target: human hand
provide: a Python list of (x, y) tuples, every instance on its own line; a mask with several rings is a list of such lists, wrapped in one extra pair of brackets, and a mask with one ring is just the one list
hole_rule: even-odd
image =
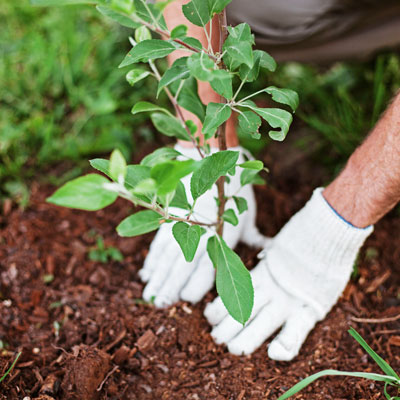
[(272, 241), (269, 247), (262, 252), (264, 257), (251, 272), (255, 295), (252, 315), (244, 327), (230, 316), (219, 297), (207, 306), (204, 313), (209, 322), (213, 327), (211, 334), (217, 344), (226, 344), (230, 352), (237, 355), (250, 354), (278, 329), (283, 326), (280, 332), (269, 345), (268, 354), (271, 359), (289, 361), (297, 355), (308, 334), (319, 320), (323, 319), (338, 299), (349, 280), (358, 251), (367, 237), (373, 230), (372, 226), (362, 229), (354, 227), (340, 217), (326, 201), (322, 194), (322, 188), (318, 188), (304, 208), (295, 214)]
[[(181, 299), (193, 303), (197, 302), (214, 286), (215, 272), (206, 250), (207, 241), (211, 234), (207, 233), (202, 236), (194, 260), (190, 263), (186, 261), (179, 246), (172, 236), (172, 224), (162, 224), (151, 245), (143, 267), (139, 272), (142, 281), (147, 282), (142, 297), (147, 301), (151, 301), (154, 297), (154, 304), (158, 307), (166, 307)], [(237, 227), (226, 223), (223, 237), (229, 247), (234, 248), (240, 240), (254, 247), (264, 247), (267, 239), (259, 233), (255, 225), (256, 205), (253, 190), (250, 184), (241, 188), (240, 181), (240, 174), (236, 173), (226, 185), (226, 196), (234, 195), (240, 190), (238, 195), (245, 198), (249, 209), (238, 216), (239, 222)], [(207, 192), (197, 200), (193, 217), (199, 216), (201, 220), (212, 222), (217, 214), (217, 206), (215, 200), (217, 196), (217, 191), (214, 184), (213, 189)], [(184, 155), (195, 159), (199, 156), (194, 148), (187, 148), (177, 145), (175, 148)], [(190, 196), (190, 176), (186, 176), (182, 181), (186, 189), (186, 193)], [(184, 217), (185, 211), (178, 209), (174, 209), (172, 214)], [(239, 160), (244, 161), (242, 147), (230, 148), (241, 152)], [(233, 200), (228, 200), (226, 208), (235, 208)]]

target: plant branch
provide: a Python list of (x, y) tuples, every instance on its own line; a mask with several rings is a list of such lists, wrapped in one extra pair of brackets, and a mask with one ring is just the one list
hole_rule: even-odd
[[(200, 147), (193, 136), (189, 128), (186, 124), (186, 122), (182, 112), (181, 108), (178, 104), (177, 100), (166, 86), (162, 89), (164, 90), (175, 109), (177, 116), (181, 122), (183, 127), (184, 127), (193, 145), (197, 150), (199, 154), (202, 159), (204, 158), (204, 154), (202, 152)], [(149, 63), (150, 67), (154, 73), (157, 80), (159, 81), (161, 80), (161, 76), (157, 68), (152, 60), (149, 60)]]
[(134, 204), (153, 211), (161, 215), (164, 219), (169, 220), (180, 222), (185, 222), (193, 225), (197, 225), (207, 227), (215, 227), (217, 224), (217, 222), (213, 223), (200, 222), (186, 217), (183, 218), (169, 215), (164, 209), (157, 204), (150, 204), (135, 197), (123, 186), (117, 184), (118, 190), (114, 189), (108, 189), (113, 190), (118, 192), (119, 196), (133, 203)]
[[(226, 200), (224, 187), (225, 181), (225, 176), (223, 176), (218, 179), (217, 183), (218, 195), (218, 205), (217, 234), (222, 237), (223, 234), (224, 222), (222, 217), (224, 213), (225, 209)], [(227, 36), (227, 30), (226, 28), (227, 24), (226, 13), (225, 9), (218, 15), (220, 36), (219, 43), (219, 55), (222, 51), (223, 44)], [(227, 149), (226, 140), (226, 121), (218, 129), (218, 134), (217, 132), (218, 140), (219, 150), (223, 151)], [(221, 96), (221, 103), (226, 103), (226, 99)], [(224, 66), (222, 59), (221, 58), (220, 68), (223, 68)]]
[(171, 38), (171, 35), (169, 31), (163, 30), (157, 26), (152, 25), (148, 22), (138, 18), (132, 18), (132, 15), (130, 18), (136, 22), (139, 22), (151, 30), (159, 34), (163, 37), (167, 39), (171, 39), (173, 42), (177, 43), (186, 48), (186, 49), (196, 53), (204, 52), (206, 54), (213, 60), (215, 61), (217, 60), (216, 56), (208, 51), (207, 49), (203, 48), (200, 50), (186, 43), (182, 40), (178, 38)]
[(265, 89), (261, 89), (263, 90), (260, 90), (250, 95), (249, 95), (235, 103), (235, 105), (241, 105), (239, 104), (247, 100), (248, 99), (253, 97), (261, 93), (265, 92)]

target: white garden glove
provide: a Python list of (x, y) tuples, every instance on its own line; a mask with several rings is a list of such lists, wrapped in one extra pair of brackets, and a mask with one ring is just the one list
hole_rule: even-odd
[[(204, 234), (201, 238), (194, 260), (188, 263), (185, 259), (179, 246), (172, 235), (172, 223), (161, 225), (151, 245), (143, 267), (139, 272), (142, 281), (147, 282), (142, 297), (147, 301), (151, 301), (154, 297), (154, 304), (158, 307), (166, 307), (176, 302), (180, 299), (194, 303), (199, 301), (214, 286), (215, 272), (206, 250), (207, 241), (210, 235), (209, 233)], [(254, 247), (264, 247), (268, 239), (261, 235), (255, 226), (256, 206), (254, 194), (251, 185), (247, 185), (240, 190), (240, 170), (236, 175), (230, 178), (230, 182), (225, 184), (225, 191), (227, 196), (236, 195), (243, 197), (247, 200), (248, 210), (238, 216), (239, 222), (237, 227), (225, 222), (223, 237), (229, 247), (234, 248), (240, 240)], [(217, 212), (216, 198), (218, 193), (214, 184), (212, 190), (208, 191), (197, 200), (194, 213), (191, 218), (206, 222), (212, 222), (216, 220)], [(198, 160), (200, 156), (195, 148), (185, 148), (176, 144), (175, 149), (187, 157)], [(182, 179), (189, 201), (192, 202), (190, 191), (190, 182), (191, 174)], [(186, 212), (183, 210), (174, 208), (169, 211), (175, 215), (184, 217)], [(228, 149), (241, 152), (238, 163), (244, 162), (243, 150), (240, 146)], [(233, 200), (229, 200), (225, 209), (232, 208), (237, 211)]]
[(349, 280), (357, 254), (364, 241), (373, 230), (372, 226), (362, 229), (354, 227), (337, 214), (326, 201), (322, 194), (323, 188), (317, 188), (308, 203), (286, 224), (267, 249), (261, 253), (264, 257), (251, 272), (255, 295), (253, 311), (249, 321), (244, 327), (229, 316), (219, 297), (207, 306), (204, 314), (213, 327), (211, 334), (218, 344), (225, 343), (231, 353), (238, 355), (250, 354), (278, 329), (283, 326), (282, 330), (271, 343), (268, 350), (269, 357), (275, 360), (289, 361), (297, 355), (308, 334), (318, 321), (322, 320), (337, 301)]

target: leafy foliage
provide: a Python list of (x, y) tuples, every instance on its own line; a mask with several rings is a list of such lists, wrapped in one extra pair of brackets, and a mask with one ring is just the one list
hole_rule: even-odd
[[(56, 204), (88, 210), (97, 210), (111, 204), (118, 195), (145, 209), (128, 217), (118, 225), (117, 232), (122, 236), (134, 236), (157, 230), (161, 224), (173, 222), (172, 233), (188, 263), (193, 261), (202, 235), (208, 231), (207, 252), (216, 269), (216, 282), (217, 290), (232, 317), (243, 324), (250, 318), (254, 294), (250, 275), (237, 254), (227, 246), (221, 235), (224, 221), (234, 226), (239, 224), (239, 216), (247, 210), (246, 199), (234, 196), (235, 208), (225, 209), (224, 181), (240, 172), (240, 185), (263, 182), (258, 174), (265, 167), (261, 161), (249, 160), (238, 164), (239, 152), (222, 148), (217, 152), (210, 152), (207, 144), (202, 144), (196, 136), (197, 126), (194, 121), (183, 118), (182, 108), (190, 111), (202, 121), (202, 132), (205, 139), (223, 136), (225, 122), (237, 112), (241, 129), (256, 138), (261, 136), (259, 129), (263, 119), (272, 127), (268, 134), (272, 139), (281, 141), (286, 137), (292, 120), (291, 112), (278, 108), (260, 108), (250, 100), (255, 94), (266, 93), (275, 101), (291, 108), (294, 113), (298, 105), (298, 96), (294, 91), (271, 86), (245, 97), (240, 96), (244, 83), (257, 80), (261, 69), (273, 71), (276, 65), (272, 57), (265, 52), (253, 49), (254, 41), (249, 25), (245, 23), (227, 29), (228, 35), (220, 50), (212, 49), (211, 38), (205, 46), (197, 38), (187, 37), (188, 30), (185, 25), (179, 25), (169, 32), (161, 12), (166, 3), (154, 3), (143, 0), (98, 0), (100, 13), (128, 28), (135, 29), (134, 38), (130, 38), (132, 48), (122, 61), (119, 68), (134, 65), (125, 77), (131, 86), (151, 80), (157, 83), (156, 98), (165, 93), (175, 110), (175, 116), (166, 107), (143, 100), (135, 103), (131, 111), (133, 115), (148, 113), (156, 130), (167, 136), (191, 142), (200, 156), (200, 161), (185, 159), (174, 149), (162, 148), (145, 157), (140, 164), (128, 166), (121, 151), (114, 151), (109, 160), (97, 159), (90, 161), (93, 167), (108, 177), (93, 174), (70, 181), (55, 192), (48, 200)], [(182, 6), (182, 13), (191, 23), (204, 28), (208, 38), (208, 24), (215, 14), (222, 12), (230, 0), (192, 0)], [(212, 188), (217, 185), (218, 196), (215, 222), (197, 220), (192, 217), (199, 198)], [(211, 102), (205, 107), (198, 96), (196, 80), (208, 82), (213, 90), (222, 97), (220, 102)], [(177, 59), (162, 75), (158, 69), (158, 60), (164, 58), (176, 50), (185, 50), (189, 54)], [(190, 174), (191, 205), (182, 180)], [(174, 215), (173, 206), (188, 211), (185, 218)], [(153, 38), (152, 32), (160, 34), (162, 38)], [(149, 68), (141, 66), (135, 64), (147, 64)], [(69, 1), (61, 0), (64, 5)]]

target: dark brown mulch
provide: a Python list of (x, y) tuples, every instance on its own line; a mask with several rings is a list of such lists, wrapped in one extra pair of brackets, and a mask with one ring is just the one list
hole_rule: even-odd
[[(210, 329), (202, 314), (206, 302), (214, 297), (216, 293), (209, 293), (204, 301), (194, 306), (181, 302), (166, 310), (159, 310), (141, 301), (142, 285), (137, 274), (147, 253), (152, 235), (123, 239), (117, 237), (114, 226), (131, 211), (129, 205), (120, 200), (104, 211), (89, 213), (55, 207), (43, 202), (53, 189), (45, 186), (34, 186), (31, 206), (24, 212), (14, 209), (0, 216), (0, 339), (6, 348), (0, 351), (0, 377), (12, 362), (16, 351), (22, 351), (22, 355), (15, 369), (0, 386), (0, 399), (22, 399), (26, 396), (37, 399), (195, 399), (275, 399), (300, 379), (312, 373), (328, 368), (356, 371), (379, 372), (378, 368), (345, 331), (353, 325), (373, 347), (390, 362), (394, 369), (400, 370), (400, 320), (383, 323), (356, 322), (354, 318), (386, 318), (400, 314), (399, 272), (400, 268), (400, 217), (394, 212), (378, 224), (374, 233), (368, 240), (360, 256), (358, 277), (350, 283), (339, 303), (323, 322), (319, 323), (307, 340), (299, 356), (291, 363), (276, 362), (268, 359), (265, 345), (249, 357), (237, 357), (229, 354), (224, 346), (216, 346), (209, 335)], [(269, 188), (256, 188), (259, 207), (258, 224), (263, 233), (273, 236), (295, 211), (301, 207), (310, 195), (312, 187), (324, 179), (312, 169), (300, 171), (294, 164), (279, 172), (284, 179), (272, 178)], [(345, 378), (326, 378), (315, 383), (299, 395), (297, 399), (382, 399), (382, 385), (365, 380)], [(123, 261), (104, 264), (87, 260), (87, 252), (96, 243), (92, 231), (102, 236), (106, 244), (118, 247), (125, 256)], [(240, 245), (239, 252), (249, 269), (255, 265), (257, 251)]]

